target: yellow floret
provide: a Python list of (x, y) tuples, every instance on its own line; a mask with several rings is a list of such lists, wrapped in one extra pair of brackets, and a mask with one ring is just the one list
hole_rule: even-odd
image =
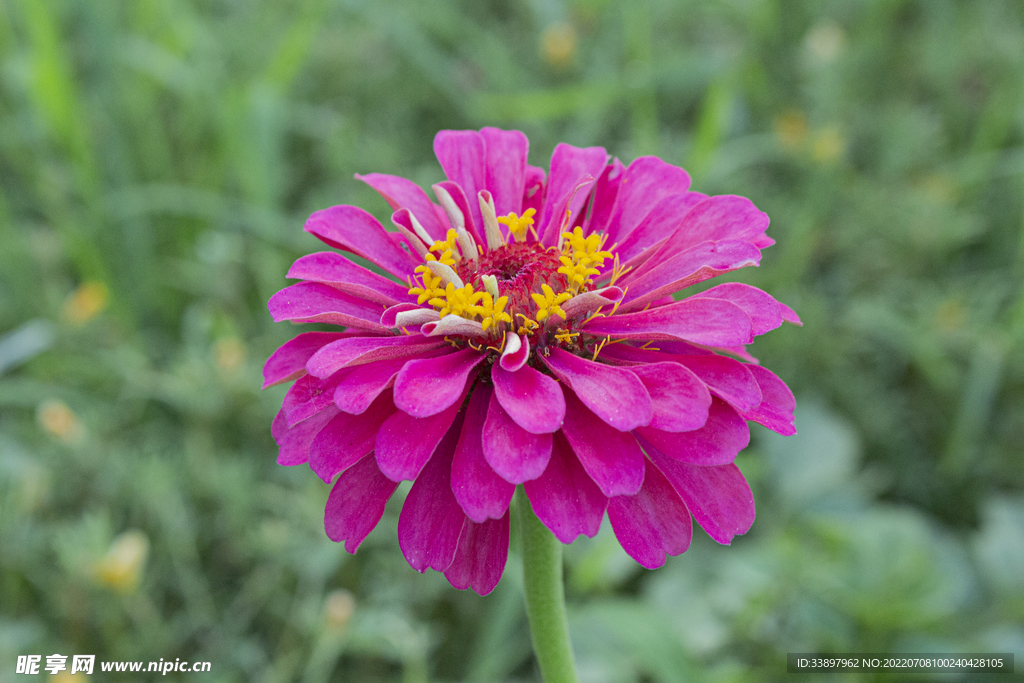
[(467, 284), (461, 288), (456, 288), (453, 283), (448, 283), (444, 291), (444, 298), (439, 297), (431, 299), (429, 303), (439, 310), (441, 319), (450, 314), (470, 319), (483, 313), (483, 308), (477, 303), (485, 296), (486, 292), (474, 292), (471, 284)]
[(537, 305), (536, 321), (542, 322), (551, 315), (554, 314), (564, 319), (566, 316), (560, 305), (573, 296), (567, 292), (563, 292), (556, 295), (550, 286), (546, 284), (541, 284), (543, 295), (536, 293), (531, 293), (531, 297)]
[(439, 260), (442, 264), (454, 267), (460, 258), (460, 253), (457, 247), (458, 235), (454, 229), (449, 229), (447, 233), (445, 241), (435, 241), (430, 250), (436, 252), (441, 255), (439, 259), (430, 254), (426, 255), (426, 260)]
[(517, 242), (524, 242), (527, 230), (533, 226), (534, 222), (533, 217), (536, 212), (534, 208), (529, 208), (520, 216), (512, 212), (506, 216), (497, 217), (497, 221), (508, 226), (510, 232)]
[(508, 301), (508, 296), (499, 297), (495, 303), (491, 294), (484, 292), (482, 298), (481, 305), (478, 307), (481, 309), (482, 323), (483, 330), (487, 330), (492, 326), (496, 327), (501, 322), (512, 323), (512, 317), (503, 311)]

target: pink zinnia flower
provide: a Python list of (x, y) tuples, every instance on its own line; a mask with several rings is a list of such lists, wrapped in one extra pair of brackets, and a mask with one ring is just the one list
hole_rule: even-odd
[(295, 380), (272, 427), (282, 466), (306, 463), (326, 482), (335, 481), (324, 512), (327, 535), (353, 553), (376, 525), (400, 480), (414, 481), (399, 517), (399, 546), (413, 569), (442, 571), (455, 587), (487, 594), (498, 583), (508, 555), (510, 500), (521, 483), (536, 515), (562, 543), (597, 533), (605, 512), (624, 550), (651, 569), (689, 547), (693, 518), (718, 542), (727, 544), (753, 524), (754, 504), (748, 484), (732, 460), (749, 443), (748, 419), (782, 434), (793, 434), (794, 398), (785, 384), (747, 353), (744, 345), (785, 321), (800, 323), (793, 311), (756, 287), (729, 282), (676, 302), (672, 295), (683, 288), (759, 261), (769, 219), (746, 198), (692, 193), (688, 173), (655, 157), (641, 157), (626, 167), (600, 147), (556, 146), (548, 173), (527, 163), (528, 139), (520, 132), (486, 128), (477, 131), (442, 131), (435, 137), (434, 150), (448, 179), (433, 186), (438, 204), (410, 180), (383, 174), (356, 176), (377, 190), (394, 210), (391, 233), (363, 209), (345, 204), (313, 213), (304, 228), (331, 247), (351, 252), (378, 266), (386, 275), (371, 272), (334, 250), (312, 254), (296, 260), (287, 277), (303, 281), (279, 291), (268, 304), (275, 321), (334, 323), (345, 331), (302, 333), (272, 354), (264, 369), (265, 386)]

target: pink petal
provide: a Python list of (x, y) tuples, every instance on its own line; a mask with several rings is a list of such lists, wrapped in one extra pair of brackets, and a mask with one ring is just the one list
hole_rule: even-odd
[(522, 203), (523, 214), (532, 207), (537, 213), (541, 210), (546, 192), (545, 178), (546, 174), (543, 168), (532, 166), (528, 164), (526, 170), (525, 188)]
[[(339, 380), (333, 396), (334, 402), (342, 411), (357, 415), (363, 413), (382, 391), (393, 385), (396, 375), (408, 361), (407, 357), (374, 362), (343, 369), (337, 373)], [(447, 349), (439, 349), (425, 355), (447, 352)]]
[(776, 375), (763, 367), (754, 365), (747, 365), (746, 368), (752, 373), (758, 384), (762, 395), (762, 402), (755, 409), (745, 412), (743, 418), (755, 421), (780, 434), (787, 436), (797, 434), (794, 422), (795, 398), (786, 384)]
[(341, 205), (318, 211), (311, 215), (304, 227), (305, 231), (315, 235), (330, 246), (345, 249), (365, 258), (401, 279), (410, 275), (419, 264), (418, 259), (405, 251), (395, 243), (377, 220), (364, 210), (354, 206)]
[(646, 468), (643, 485), (638, 493), (632, 496), (615, 496), (609, 500), (608, 513), (614, 532), (622, 547), (633, 559), (648, 569), (654, 569), (663, 565), (667, 555), (680, 555), (689, 548), (692, 535), (692, 523), (690, 513), (682, 499), (662, 473), (650, 462), (646, 461)]
[[(479, 206), (479, 200), (476, 194), (468, 195), (460, 185), (450, 180), (432, 185), (436, 192), (438, 187), (443, 188), (451, 197), (453, 201), (464, 217), (465, 227), (467, 231), (480, 246), (488, 244), (482, 233), (484, 224)], [(473, 202), (469, 201), (472, 196)], [(475, 213), (471, 210), (475, 209)]]
[(632, 339), (656, 340), (665, 339), (678, 339), (711, 346), (727, 346), (750, 343), (752, 339), (752, 329), (749, 316), (735, 304), (717, 299), (706, 299), (698, 296), (664, 306), (634, 313), (621, 314), (593, 319), (581, 327), (585, 332), (601, 336), (610, 335)]
[(313, 354), (328, 343), (344, 337), (351, 333), (307, 332), (298, 335), (280, 347), (269, 357), (264, 366), (263, 371), (264, 382), (263, 389), (298, 378), (306, 374), (306, 363)]
[[(604, 169), (608, 158), (607, 152), (601, 147), (578, 148), (561, 142), (556, 146), (552, 156), (544, 206), (537, 222), (537, 233), (544, 244), (553, 245), (558, 239), (556, 232), (563, 218), (567, 200), (572, 194), (582, 178), (589, 176), (593, 178), (599, 177)], [(579, 214), (587, 199), (587, 193), (580, 192), (575, 195), (568, 207), (574, 217)]]
[(683, 364), (691, 370), (715, 393), (743, 412), (752, 410), (761, 404), (763, 398), (757, 381), (751, 371), (752, 366), (724, 356), (714, 355), (682, 355), (671, 358), (676, 362)]
[(749, 430), (745, 421), (735, 410), (720, 399), (713, 398), (706, 424), (699, 429), (683, 432), (668, 432), (646, 427), (635, 430), (644, 440), (643, 446), (648, 443), (664, 454), (674, 459), (703, 466), (723, 465), (733, 462), (737, 454), (749, 444)]
[[(431, 308), (426, 308), (410, 302), (394, 304), (383, 311), (380, 318), (381, 325), (392, 330), (400, 327), (417, 326), (429, 321), (435, 321), (439, 319), (439, 313)], [(405, 314), (401, 323), (399, 321), (400, 314)]]
[(307, 371), (314, 376), (325, 378), (344, 367), (349, 367), (384, 360), (416, 357), (449, 345), (442, 339), (434, 339), (418, 335), (398, 335), (387, 337), (355, 337), (339, 339), (324, 346), (311, 356), (306, 365)]
[(557, 377), (571, 387), (577, 396), (591, 411), (616, 430), (629, 432), (639, 426), (649, 424), (652, 417), (651, 399), (642, 382), (628, 370), (584, 359), (558, 348), (553, 348), (548, 356), (540, 355), (543, 362)]
[(444, 573), (452, 586), (460, 590), (471, 588), (481, 596), (487, 595), (495, 588), (501, 577), (507, 560), (510, 530), (510, 516), (508, 510), (501, 519), (492, 519), (479, 523), (467, 520), (458, 544), (454, 560)]
[(362, 267), (343, 255), (335, 252), (317, 252), (300, 258), (293, 264), (287, 275), (288, 278), (297, 279), (328, 284), (354, 297), (386, 306), (390, 306), (400, 301), (409, 301), (412, 297), (408, 293), (408, 287), (394, 282)]
[(621, 262), (625, 262), (666, 238), (673, 233), (693, 206), (707, 198), (704, 194), (693, 192), (684, 192), (665, 196), (659, 200), (641, 221), (628, 235), (615, 250)]
[(619, 284), (629, 287), (620, 310), (623, 313), (641, 308), (661, 298), (672, 294), (695, 284), (739, 268), (759, 265), (761, 252), (746, 242), (725, 240), (717, 242), (705, 242), (685, 251), (669, 255), (662, 261), (657, 256), (650, 258), (644, 265), (646, 270), (627, 273)]
[(567, 319), (590, 314), (605, 306), (610, 308), (623, 299), (624, 291), (616, 286), (607, 286), (602, 288), (577, 294), (565, 302), (562, 307)]
[[(458, 430), (449, 429), (459, 413), (462, 403), (472, 384), (467, 383), (460, 398), (443, 411), (435, 415), (423, 418), (415, 418), (401, 411), (395, 413), (385, 421), (378, 432), (376, 444), (376, 457), (381, 470), (386, 476), (396, 481), (415, 479), (436, 449), (444, 436), (449, 432), (454, 431), (457, 440)], [(450, 446), (454, 449), (455, 443)]]
[(345, 551), (354, 554), (365, 538), (381, 519), (387, 502), (399, 485), (381, 474), (372, 455), (367, 455), (340, 475), (331, 492), (325, 508), (324, 523), (327, 536), (335, 542), (345, 541)]
[(287, 418), (287, 425), (290, 427), (301, 421), (305, 420), (333, 404), (333, 395), (336, 387), (341, 378), (338, 372), (325, 380), (308, 375), (301, 377), (290, 387), (283, 400), (282, 408)]
[(547, 467), (539, 478), (525, 482), (524, 488), (534, 512), (541, 521), (563, 543), (571, 543), (580, 534), (592, 537), (597, 534), (607, 505), (608, 499), (587, 473), (560, 431), (554, 435), (552, 455)]
[(660, 200), (669, 195), (684, 193), (688, 190), (691, 181), (689, 175), (682, 169), (669, 164), (654, 156), (646, 156), (635, 159), (626, 170), (623, 177), (607, 231), (609, 243), (622, 242), (634, 229)]
[(456, 424), (440, 443), (436, 452), (416, 479), (405, 501), (399, 517), (398, 530), (399, 545), (409, 564), (417, 571), (422, 573), (428, 568), (443, 572), (451, 565), (456, 553), (458, 542), (467, 518), (461, 509), (451, 489), (451, 468), (453, 452), (460, 433), (460, 425)]
[(434, 152), (448, 179), (459, 185), (465, 194), (463, 199), (472, 198), (473, 202), (467, 202), (469, 211), (466, 215), (467, 228), (470, 223), (483, 227), (482, 215), (476, 198), (479, 191), (487, 188), (485, 170), (486, 153), (484, 137), (476, 131), (460, 131), (444, 130), (437, 133), (434, 140)]
[(358, 415), (339, 413), (315, 436), (309, 449), (309, 463), (312, 470), (327, 483), (331, 482), (336, 475), (352, 466), (374, 449), (377, 433), (383, 422), (396, 411), (389, 394), (378, 398), (365, 413)]
[(499, 362), (502, 368), (509, 372), (516, 372), (525, 365), (529, 359), (530, 353), (530, 344), (527, 336), (520, 337), (515, 332), (509, 332), (507, 341)]
[(802, 321), (793, 309), (786, 305), (781, 303), (779, 303), (783, 319), (787, 322), (801, 326), (803, 325)]
[(485, 458), (482, 437), (489, 404), (493, 401), (491, 389), (484, 384), (474, 390), (469, 402), (460, 437), (455, 452), (452, 467), (451, 487), (457, 500), (468, 517), (475, 522), (483, 522), (489, 518), (498, 519), (505, 515), (515, 489), (515, 485), (503, 479), (494, 471)]
[(698, 429), (706, 423), (711, 402), (711, 396), (705, 384), (691, 371), (680, 364), (668, 362), (660, 362), (648, 364), (628, 366), (628, 370), (637, 375), (646, 388), (651, 399), (652, 409), (652, 418), (648, 426), (653, 429), (671, 432), (682, 432)]
[(741, 283), (734, 283), (717, 285), (701, 293), (700, 297), (715, 298), (730, 301), (741, 307), (751, 317), (753, 333), (756, 337), (780, 326), (783, 321), (780, 305), (772, 296), (757, 288)]
[(514, 372), (504, 369), (499, 362), (492, 365), (491, 377), (497, 399), (511, 418), (523, 429), (534, 434), (549, 433), (556, 431), (561, 427), (565, 414), (565, 400), (561, 389), (553, 378), (543, 374), (528, 365), (523, 366)]
[(285, 288), (274, 294), (268, 302), (268, 308), (275, 322), (288, 321), (299, 323), (318, 322), (355, 327), (372, 332), (381, 333), (388, 331), (379, 322), (383, 306), (354, 297), (328, 285), (314, 282), (303, 282)]
[(513, 420), (503, 408), (497, 396), (493, 394), (490, 398), (482, 433), (482, 447), (484, 456), (492, 469), (505, 480), (514, 484), (522, 483), (540, 476), (546, 467), (551, 454), (552, 440), (550, 433), (537, 434), (526, 431)]
[(593, 232), (606, 232), (625, 168), (617, 157), (606, 165), (596, 182), (593, 194), (593, 199), (584, 233), (588, 235)]
[(574, 393), (566, 390), (567, 411), (562, 430), (583, 467), (606, 496), (623, 495), (633, 495), (640, 489), (644, 475), (643, 454), (631, 433), (619, 431), (609, 426), (584, 406)]
[(521, 131), (506, 131), (495, 128), (486, 127), (479, 131), (485, 143), (485, 186), (492, 195), (497, 215), (502, 216), (512, 212), (522, 214), (522, 200), (524, 191), (528, 149), (528, 139)]
[(291, 427), (288, 426), (284, 410), (279, 411), (273, 422), (271, 430), (273, 438), (279, 447), (279, 455), (277, 459), (277, 464), (285, 466), (292, 466), (307, 463), (310, 445), (317, 434), (340, 411), (332, 405), (309, 418)]
[(648, 455), (652, 461), (666, 477), (683, 500), (695, 519), (716, 542), (728, 545), (735, 535), (747, 533), (754, 520), (755, 514), (754, 501), (749, 487), (741, 472), (734, 464), (704, 467), (681, 462), (668, 457), (655, 450), (649, 450)]
[(466, 348), (454, 353), (439, 357), (408, 361), (396, 376), (394, 388), (395, 405), (401, 410), (416, 418), (424, 418), (438, 413), (448, 408), (464, 393), (464, 388), (470, 375), (485, 356), (472, 348)]
[(447, 229), (437, 217), (434, 211), (434, 205), (424, 190), (410, 180), (397, 176), (375, 173), (365, 175), (355, 174), (356, 178), (368, 184), (380, 194), (393, 210), (406, 209), (415, 216), (430, 236), (437, 240), (443, 240)]

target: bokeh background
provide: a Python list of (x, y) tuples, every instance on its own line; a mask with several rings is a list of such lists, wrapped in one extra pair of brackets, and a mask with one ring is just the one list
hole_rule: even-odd
[[(773, 246), (760, 267), (732, 274), (793, 305), (805, 322), (763, 336), (751, 350), (790, 384), (798, 399), (798, 437), (780, 439), (758, 427), (739, 462), (754, 488), (759, 520), (730, 547), (719, 547), (698, 530), (691, 550), (653, 573), (628, 560), (607, 528), (566, 548), (567, 589), (580, 676), (587, 683), (782, 680), (787, 652), (1013, 651), (1024, 668), (1024, 3), (947, 0), (508, 0), (499, 2), (387, 0), (143, 0), (99, 2), (13, 0), (0, 5), (0, 680), (12, 680), (17, 654), (97, 654), (99, 659), (211, 661), (211, 674), (178, 674), (180, 681), (538, 681), (525, 624), (515, 542), (505, 577), (489, 598), (453, 590), (439, 574), (417, 575), (403, 560), (396, 541), (398, 498), (355, 557), (324, 537), (321, 514), (329, 488), (304, 468), (278, 468), (269, 426), (285, 388), (259, 392), (261, 362), (297, 329), (271, 323), (265, 305), (295, 257), (321, 247), (300, 229), (311, 211), (340, 203), (364, 205), (387, 223), (387, 206), (352, 174), (377, 171), (409, 176), (427, 186), (442, 177), (430, 144), (439, 128), (516, 127), (529, 134), (532, 163), (544, 166), (556, 142), (603, 146), (625, 161), (650, 153), (688, 168), (698, 191), (747, 195), (772, 217)], [(895, 680), (845, 673), (832, 681)]]

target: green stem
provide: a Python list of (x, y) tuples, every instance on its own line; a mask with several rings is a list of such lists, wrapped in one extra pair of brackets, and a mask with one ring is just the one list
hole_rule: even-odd
[(562, 558), (562, 545), (535, 515), (521, 486), (515, 499), (518, 509), (519, 533), (522, 541), (523, 575), (527, 612), (534, 650), (545, 683), (577, 683), (564, 598)]

